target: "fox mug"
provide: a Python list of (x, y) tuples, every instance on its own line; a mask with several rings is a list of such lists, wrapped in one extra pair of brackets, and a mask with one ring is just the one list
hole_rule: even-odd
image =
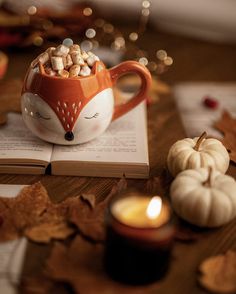
[[(104, 132), (112, 121), (126, 113), (132, 109), (145, 99), (151, 83), (151, 76), (148, 70), (144, 66), (137, 62), (133, 61), (126, 61), (108, 70), (101, 61), (97, 61), (93, 67), (91, 75), (86, 77), (66, 78), (52, 76), (39, 72), (38, 68), (30, 67), (26, 75), (22, 91), (21, 104), (23, 119), (28, 128), (37, 136), (43, 140), (57, 144), (70, 145), (84, 143), (95, 138)], [(127, 73), (135, 73), (141, 77), (141, 85), (139, 93), (125, 103), (120, 105), (115, 106), (113, 92), (112, 88), (115, 84), (118, 78)]]

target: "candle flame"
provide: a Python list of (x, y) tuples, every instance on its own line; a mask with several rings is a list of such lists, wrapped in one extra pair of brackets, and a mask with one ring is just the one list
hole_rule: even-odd
[(162, 205), (162, 201), (160, 197), (158, 196), (156, 196), (152, 198), (149, 203), (147, 208), (146, 213), (147, 217), (151, 219), (154, 219), (158, 217), (161, 211)]

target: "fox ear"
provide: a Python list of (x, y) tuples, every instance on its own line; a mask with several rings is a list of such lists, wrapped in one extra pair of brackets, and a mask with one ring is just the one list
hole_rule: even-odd
[(102, 71), (106, 69), (106, 68), (103, 62), (99, 61), (96, 61), (94, 65), (93, 64), (92, 73), (95, 74)]

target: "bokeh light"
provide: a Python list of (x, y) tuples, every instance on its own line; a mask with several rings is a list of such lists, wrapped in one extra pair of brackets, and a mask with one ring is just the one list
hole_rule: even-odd
[(96, 35), (96, 31), (94, 29), (90, 28), (88, 29), (87, 29), (85, 34), (87, 38), (91, 39), (95, 37)]
[(138, 33), (134, 32), (132, 32), (131, 34), (130, 32), (129, 39), (134, 42), (138, 39)]
[(91, 8), (90, 7), (86, 7), (85, 9), (84, 7), (83, 14), (86, 16), (91, 16), (93, 12)]

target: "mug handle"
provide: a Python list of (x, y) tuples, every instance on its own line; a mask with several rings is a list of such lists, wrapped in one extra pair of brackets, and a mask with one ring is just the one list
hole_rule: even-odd
[(139, 92), (132, 98), (126, 103), (119, 105), (115, 106), (113, 115), (112, 120), (114, 120), (118, 118), (126, 113), (136, 106), (146, 98), (147, 98), (147, 94), (149, 89), (151, 85), (152, 80), (151, 75), (147, 68), (138, 62), (134, 61), (125, 61), (114, 67), (109, 70), (113, 86), (114, 86), (119, 78), (123, 75), (129, 73), (136, 73), (141, 79), (141, 86)]

